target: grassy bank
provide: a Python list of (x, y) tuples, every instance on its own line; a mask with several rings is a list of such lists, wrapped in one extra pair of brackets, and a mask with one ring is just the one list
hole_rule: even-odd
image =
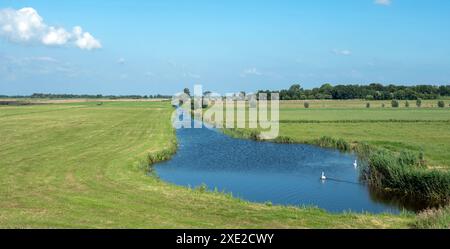
[(414, 228), (423, 229), (450, 229), (450, 206), (448, 206), (440, 209), (428, 210), (419, 214), (413, 226)]
[(99, 106), (97, 102), (75, 103), (27, 106), (0, 106), (0, 198), (0, 227), (27, 228), (70, 227), (81, 228), (378, 228), (404, 228), (414, 225), (414, 217), (410, 215), (331, 214), (315, 208), (296, 208), (250, 203), (222, 194), (206, 192), (201, 189), (189, 189), (169, 184), (146, 174), (148, 161), (166, 160), (174, 151), (175, 135), (169, 121), (172, 110), (168, 102), (106, 102)]

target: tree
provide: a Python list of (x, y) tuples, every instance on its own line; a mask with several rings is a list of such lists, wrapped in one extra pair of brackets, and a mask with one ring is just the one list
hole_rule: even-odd
[(450, 86), (440, 86), (426, 85), (410, 86), (392, 85), (384, 86), (377, 83), (373, 83), (369, 85), (341, 85), (333, 86), (330, 84), (323, 84), (320, 88), (306, 89), (301, 88), (301, 85), (297, 84), (292, 85), (289, 89), (284, 89), (280, 91), (280, 100), (318, 99), (360, 99), (373, 100), (390, 100), (394, 99), (399, 100), (415, 100), (419, 98), (426, 99), (436, 99), (440, 96), (450, 96)]
[(333, 86), (331, 84), (327, 83), (325, 84), (324, 84), (320, 87), (319, 92), (326, 95), (331, 95), (333, 88)]
[(309, 108), (310, 104), (309, 106), (309, 102), (304, 102), (304, 106), (305, 108)]
[(295, 100), (300, 99), (301, 93), (302, 95), (302, 90), (303, 90), (299, 84), (295, 84), (291, 86), (288, 91), (288, 95), (289, 95), (291, 99)]
[(438, 101), (438, 107), (440, 108), (444, 108), (445, 106), (445, 102), (443, 100), (439, 100), (441, 101)]
[(399, 103), (398, 100), (392, 100), (391, 102), (391, 106), (394, 108), (398, 108), (399, 107)]
[(301, 86), (299, 84), (295, 84), (291, 86), (288, 91), (291, 92), (300, 92), (301, 90)]
[(405, 107), (408, 108), (410, 107), (409, 101), (406, 101), (405, 103)]
[(422, 105), (422, 99), (418, 98), (416, 101), (416, 105), (419, 109)]
[(190, 96), (190, 92), (189, 88), (184, 88), (183, 92), (187, 95)]

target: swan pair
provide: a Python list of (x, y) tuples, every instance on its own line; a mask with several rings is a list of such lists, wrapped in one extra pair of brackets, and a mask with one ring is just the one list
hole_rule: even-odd
[[(327, 178), (325, 175), (324, 171), (322, 171), (321, 180), (326, 180)], [(355, 170), (358, 166), (357, 160), (355, 160), (355, 162), (353, 164), (355, 168)]]

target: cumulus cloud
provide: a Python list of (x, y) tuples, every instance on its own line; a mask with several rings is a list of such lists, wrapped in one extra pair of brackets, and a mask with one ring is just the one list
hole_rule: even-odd
[(100, 42), (87, 32), (83, 32), (81, 27), (77, 26), (70, 32), (61, 27), (56, 27), (47, 25), (35, 9), (28, 7), (17, 10), (13, 9), (0, 9), (0, 36), (12, 42), (21, 43), (36, 43), (48, 46), (54, 46), (73, 45), (81, 49), (88, 50), (97, 49), (102, 47)]
[(348, 56), (352, 54), (353, 53), (349, 50), (345, 49), (344, 50), (334, 49), (332, 52), (337, 55)]
[(378, 5), (382, 5), (387, 6), (391, 5), (392, 1), (390, 0), (375, 0), (374, 3)]
[(46, 45), (63, 45), (67, 43), (71, 37), (71, 34), (66, 31), (65, 29), (61, 28), (49, 27), (48, 32), (43, 35), (42, 39), (42, 43)]
[(75, 38), (75, 43), (80, 49), (84, 49), (89, 50), (94, 49), (101, 48), (101, 45), (99, 41), (94, 38), (91, 34), (87, 32), (83, 32), (82, 28), (78, 26), (77, 26), (73, 28), (73, 33), (76, 39)]

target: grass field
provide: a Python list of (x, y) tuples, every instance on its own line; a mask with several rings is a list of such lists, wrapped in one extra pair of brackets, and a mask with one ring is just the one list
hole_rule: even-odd
[[(353, 101), (327, 101), (323, 104), (319, 102), (307, 109), (303, 108), (303, 103), (288, 102), (280, 104), (280, 135), (290, 137), (296, 140), (307, 142), (325, 136), (342, 138), (349, 142), (366, 142), (373, 145), (395, 151), (407, 149), (419, 152), (424, 151), (428, 166), (445, 169), (450, 167), (450, 115), (450, 108), (425, 107), (419, 108), (414, 107), (388, 108), (380, 108), (382, 101), (374, 101), (371, 108), (365, 108), (364, 101), (351, 100)], [(438, 101), (427, 101), (424, 106), (429, 106)]]
[[(27, 228), (71, 227), (82, 228), (290, 228), (405, 228), (413, 225), (415, 218), (412, 214), (392, 215), (345, 214), (331, 214), (315, 208), (294, 208), (251, 203), (233, 198), (227, 195), (180, 187), (163, 182), (156, 177), (146, 175), (146, 159), (148, 155), (171, 147), (175, 142), (175, 135), (169, 121), (172, 110), (168, 102), (104, 102), (101, 106), (96, 102), (76, 102), (72, 103), (25, 106), (0, 106), (0, 227)], [(314, 137), (320, 130), (309, 133), (299, 132), (299, 127), (285, 124), (282, 132), (300, 137)], [(439, 157), (437, 152), (433, 160), (443, 164), (449, 161), (445, 156)], [(345, 132), (343, 128), (334, 131), (338, 136)], [(417, 139), (411, 138), (419, 146), (425, 146)], [(446, 144), (441, 133), (439, 143)], [(357, 134), (362, 137), (365, 133), (360, 129)], [(346, 138), (358, 139), (349, 133)], [(381, 141), (390, 141), (387, 135)]]
[[(409, 101), (412, 105), (407, 108), (402, 105), (398, 108), (390, 108), (390, 101), (370, 101), (372, 107), (366, 108), (366, 100), (308, 100), (310, 108), (304, 108), (304, 101), (280, 101), (280, 136), (292, 138), (295, 142), (306, 143), (314, 143), (318, 139), (325, 136), (344, 140), (350, 143), (363, 142), (382, 148), (397, 152), (405, 149), (417, 152), (424, 152), (427, 165), (433, 168), (450, 169), (450, 111), (449, 107), (437, 108), (437, 100), (424, 100), (421, 108), (416, 107), (413, 101)], [(386, 103), (385, 108), (381, 107), (381, 103)], [(446, 104), (450, 104), (450, 100), (446, 100)]]

